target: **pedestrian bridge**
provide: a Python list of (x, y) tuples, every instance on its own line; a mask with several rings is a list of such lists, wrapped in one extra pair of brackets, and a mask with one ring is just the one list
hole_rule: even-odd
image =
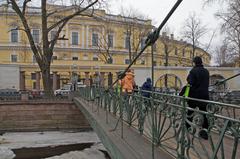
[[(158, 66), (154, 67), (154, 85), (157, 87), (177, 88), (179, 89), (183, 87), (187, 82), (186, 79), (192, 67), (171, 66), (166, 66), (168, 67), (162, 66)], [(215, 84), (217, 80), (223, 80), (233, 76), (240, 73), (240, 69), (239, 68), (229, 67), (205, 67), (209, 70), (210, 76), (210, 85)], [(147, 77), (151, 77), (151, 69), (150, 67), (142, 68), (137, 67), (133, 67), (135, 71), (135, 79), (136, 83), (140, 86), (145, 82), (146, 78)], [(240, 90), (240, 76), (239, 76), (227, 81), (226, 82), (224, 87), (229, 90)]]
[[(187, 100), (196, 100), (168, 94), (164, 94), (156, 92), (151, 92), (151, 98), (146, 98), (141, 95), (141, 91), (135, 91), (132, 95), (122, 96), (114, 90), (106, 90), (102, 88), (92, 88), (88, 87), (82, 89), (75, 95), (74, 102), (85, 115), (89, 122), (100, 138), (113, 159), (155, 159), (159, 158), (164, 159), (176, 158), (183, 159), (238, 159), (240, 156), (240, 146), (238, 146), (240, 138), (240, 106), (238, 105), (220, 103), (211, 101), (197, 100), (198, 102), (207, 102), (207, 112), (203, 112), (197, 108), (194, 109), (187, 106)], [(199, 131), (203, 130), (202, 125), (205, 116), (209, 125), (208, 129), (203, 129), (208, 135), (208, 140), (202, 138), (198, 135)], [(191, 127), (185, 126), (187, 122)], [(194, 112), (189, 115), (188, 111)]]

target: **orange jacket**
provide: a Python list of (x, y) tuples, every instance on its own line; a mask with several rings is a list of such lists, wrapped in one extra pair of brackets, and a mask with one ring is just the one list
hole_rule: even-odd
[(133, 89), (133, 87), (135, 84), (134, 78), (134, 74), (131, 72), (127, 72), (125, 77), (123, 78), (121, 83), (122, 87), (122, 91), (125, 92), (131, 93)]

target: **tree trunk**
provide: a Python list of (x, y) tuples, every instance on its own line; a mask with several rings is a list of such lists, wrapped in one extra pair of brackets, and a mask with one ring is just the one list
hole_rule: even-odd
[(44, 68), (46, 69), (41, 69), (42, 75), (43, 85), (45, 93), (45, 95), (49, 97), (53, 96), (52, 84), (50, 74), (50, 66), (48, 67)]

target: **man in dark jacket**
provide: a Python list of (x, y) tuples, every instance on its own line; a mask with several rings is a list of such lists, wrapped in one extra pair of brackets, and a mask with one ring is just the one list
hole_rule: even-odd
[[(208, 90), (209, 84), (209, 74), (208, 70), (203, 67), (201, 57), (197, 56), (193, 59), (194, 66), (190, 72), (187, 78), (187, 81), (189, 85), (190, 83), (190, 88), (189, 97), (198, 99), (209, 100), (209, 94)], [(195, 100), (190, 100), (188, 101), (189, 107), (194, 108), (198, 107), (201, 111), (206, 111), (206, 109), (207, 103), (203, 102), (193, 101)], [(201, 130), (199, 133), (199, 136), (204, 139), (208, 139), (208, 136), (205, 130)], [(204, 119), (202, 127), (206, 129), (208, 129), (208, 122), (206, 116), (204, 115), (203, 117)], [(188, 116), (192, 116), (193, 111), (188, 111)], [(187, 118), (191, 121), (192, 121), (192, 117)]]
[(142, 86), (142, 91), (143, 89), (142, 95), (145, 97), (149, 98), (151, 93), (149, 92), (145, 92), (148, 91), (152, 91), (152, 85), (151, 78), (147, 78), (143, 85)]
[(145, 82), (143, 84), (141, 88), (142, 92), (141, 92), (143, 97), (145, 97), (147, 98), (144, 98), (145, 110), (145, 112), (148, 112), (150, 105), (150, 98), (149, 100), (151, 93), (150, 91), (152, 91), (152, 83), (151, 78), (147, 78)]

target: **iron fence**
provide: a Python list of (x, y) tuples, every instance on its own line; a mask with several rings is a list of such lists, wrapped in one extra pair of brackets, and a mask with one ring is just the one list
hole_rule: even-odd
[[(137, 90), (130, 94), (123, 94), (114, 89), (106, 91), (104, 88), (89, 87), (83, 88), (76, 95), (90, 102), (94, 102), (98, 109), (105, 109), (106, 113), (111, 113), (119, 119), (116, 128), (120, 122), (124, 122), (129, 125), (137, 129), (140, 134), (148, 138), (152, 143), (152, 158), (154, 158), (154, 148), (160, 147), (176, 157), (180, 159), (191, 159), (195, 158), (202, 159), (236, 159), (239, 157), (240, 151), (238, 144), (240, 137), (240, 106), (236, 105), (210, 101), (188, 98), (169, 94), (165, 94), (157, 92), (146, 92), (150, 94), (149, 98), (142, 96), (142, 91)], [(193, 101), (202, 104), (206, 107), (206, 111), (203, 111), (202, 108), (189, 106), (189, 103)], [(204, 140), (201, 134), (201, 133), (205, 132)], [(203, 127), (203, 123), (207, 123), (207, 127)], [(125, 133), (123, 129), (121, 133)]]

